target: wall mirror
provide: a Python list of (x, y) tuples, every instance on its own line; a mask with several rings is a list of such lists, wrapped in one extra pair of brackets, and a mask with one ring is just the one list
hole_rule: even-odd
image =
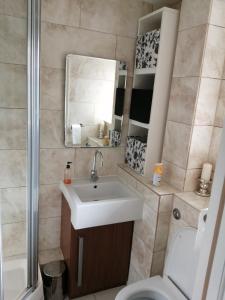
[(126, 85), (127, 71), (126, 63), (114, 60), (98, 58), (69, 54), (66, 59), (66, 79), (65, 102), (65, 145), (68, 147), (118, 147), (120, 144), (123, 115), (124, 97)]

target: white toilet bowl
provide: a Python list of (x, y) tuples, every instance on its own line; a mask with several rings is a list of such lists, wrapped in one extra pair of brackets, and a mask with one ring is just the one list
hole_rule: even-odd
[(190, 300), (192, 295), (193, 290), (198, 259), (198, 253), (195, 247), (196, 236), (197, 230), (193, 228), (187, 227), (179, 231), (171, 242), (165, 264), (163, 277), (159, 276), (152, 277), (129, 285), (121, 290), (117, 295), (115, 300)]

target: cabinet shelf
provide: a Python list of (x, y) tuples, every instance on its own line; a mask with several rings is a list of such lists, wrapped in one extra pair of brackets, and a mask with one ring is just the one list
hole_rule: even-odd
[(130, 124), (137, 126), (142, 128), (149, 129), (149, 124), (143, 123), (130, 119)]
[(154, 164), (162, 160), (162, 148), (167, 117), (169, 96), (170, 94), (170, 86), (177, 36), (177, 30), (179, 17), (179, 13), (177, 10), (164, 7), (145, 16), (139, 19), (138, 36), (151, 32), (153, 30), (160, 30), (160, 37), (157, 60), (157, 67), (137, 69), (135, 64), (134, 72), (133, 89), (146, 90), (153, 89), (152, 102), (150, 113), (150, 120), (149, 124), (143, 123), (130, 119), (128, 134), (130, 136), (138, 136), (147, 137), (147, 144), (143, 168), (144, 170), (143, 175), (149, 178), (151, 177)]
[(141, 69), (135, 69), (134, 74), (137, 75), (155, 75), (156, 73), (156, 68), (143, 68)]
[(122, 121), (122, 116), (119, 116), (114, 114), (114, 119)]

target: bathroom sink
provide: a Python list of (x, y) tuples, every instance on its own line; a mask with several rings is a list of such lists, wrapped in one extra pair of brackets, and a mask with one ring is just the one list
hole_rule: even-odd
[(91, 182), (89, 178), (85, 179), (79, 179), (69, 185), (67, 185), (62, 182), (60, 184), (60, 188), (71, 209), (71, 222), (75, 229), (79, 229), (98, 226), (130, 221), (137, 220), (142, 218), (143, 200), (139, 194), (133, 189), (126, 186), (115, 176), (109, 176), (107, 177), (100, 177), (97, 182)]

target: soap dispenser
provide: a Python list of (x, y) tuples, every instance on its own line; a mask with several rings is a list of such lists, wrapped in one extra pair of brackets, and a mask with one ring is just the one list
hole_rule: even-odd
[(64, 171), (64, 183), (67, 184), (71, 184), (72, 181), (71, 176), (71, 166), (72, 162), (67, 162), (66, 167)]

